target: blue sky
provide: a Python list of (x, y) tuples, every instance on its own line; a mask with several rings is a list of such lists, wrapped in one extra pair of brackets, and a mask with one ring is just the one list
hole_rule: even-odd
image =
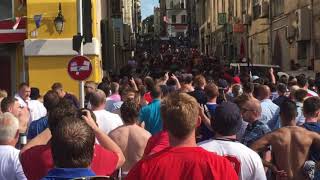
[(153, 7), (155, 6), (159, 6), (159, 0), (141, 0), (142, 16), (142, 20), (149, 16), (150, 15), (154, 14), (153, 13)]

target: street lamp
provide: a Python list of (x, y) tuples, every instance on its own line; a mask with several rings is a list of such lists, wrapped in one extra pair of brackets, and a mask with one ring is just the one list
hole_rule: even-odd
[(58, 33), (61, 34), (63, 30), (64, 26), (64, 22), (65, 22), (63, 14), (62, 16), (61, 4), (60, 2), (59, 5), (59, 9), (57, 17), (54, 19), (55, 28)]

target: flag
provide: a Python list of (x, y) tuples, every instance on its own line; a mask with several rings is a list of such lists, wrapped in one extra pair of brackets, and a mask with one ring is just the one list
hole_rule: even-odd
[(15, 17), (14, 21), (15, 19), (15, 22), (12, 28), (14, 30), (16, 30), (17, 29), (20, 23), (21, 19), (21, 17)]
[(42, 14), (38, 15), (34, 15), (34, 19), (36, 26), (37, 29), (40, 27), (42, 18)]

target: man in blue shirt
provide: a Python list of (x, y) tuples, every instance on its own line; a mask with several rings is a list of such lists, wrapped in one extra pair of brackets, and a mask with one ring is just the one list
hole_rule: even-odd
[(48, 115), (57, 105), (60, 101), (60, 99), (58, 95), (55, 91), (51, 90), (47, 92), (44, 97), (44, 105), (47, 110), (47, 114), (46, 116), (41, 118), (38, 120), (34, 121), (30, 124), (27, 136), (27, 139), (32, 139), (42, 132), (47, 128), (48, 128)]
[(269, 132), (270, 132), (270, 130), (268, 126), (259, 120), (262, 111), (260, 103), (257, 99), (251, 98), (245, 100), (245, 102), (241, 103), (240, 108), (242, 116), (244, 120), (245, 121), (249, 123), (241, 140), (241, 141), (244, 145), (249, 146), (254, 142)]
[(139, 114), (140, 120), (140, 122), (145, 124), (145, 129), (151, 133), (153, 135), (161, 131), (163, 127), (163, 125), (160, 110), (161, 102), (161, 98), (162, 94), (161, 89), (158, 85), (151, 90), (151, 96), (153, 100), (150, 104), (144, 107), (140, 110), (140, 116)]
[(268, 86), (264, 85), (260, 85), (257, 87), (257, 91), (255, 93), (256, 98), (261, 102), (261, 107), (262, 109), (260, 121), (265, 124), (268, 125), (271, 130), (277, 129), (280, 128), (280, 114), (279, 116), (280, 109), (278, 105), (274, 104), (270, 98), (270, 93), (271, 95), (270, 89)]
[(47, 176), (42, 179), (45, 180), (53, 180), (72, 179), (76, 178), (85, 177), (95, 176), (94, 172), (89, 168), (93, 158), (94, 151), (95, 135), (93, 130), (85, 120), (80, 119), (72, 117), (67, 117), (58, 123), (51, 133), (52, 133), (51, 144), (52, 155), (55, 167), (48, 172)]

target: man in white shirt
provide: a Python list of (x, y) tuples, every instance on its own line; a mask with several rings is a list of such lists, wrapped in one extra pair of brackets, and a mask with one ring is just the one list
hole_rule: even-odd
[(211, 124), (214, 131), (216, 133), (214, 139), (205, 141), (198, 144), (201, 147), (211, 152), (214, 152), (228, 159), (233, 165), (238, 175), (240, 180), (266, 180), (266, 177), (263, 165), (261, 159), (258, 154), (241, 143), (237, 142), (236, 138), (236, 134), (241, 127), (241, 118), (240, 111), (236, 104), (228, 102), (224, 102), (219, 106), (217, 107), (214, 115), (215, 119)]
[(28, 103), (30, 100), (31, 89), (29, 85), (26, 83), (21, 83), (19, 86), (19, 91), (15, 96), (15, 97), (19, 102), (22, 107), (28, 107)]
[(28, 106), (30, 110), (31, 119), (32, 121), (37, 120), (47, 115), (47, 111), (42, 102), (39, 100), (41, 96), (40, 95), (40, 90), (37, 88), (31, 88), (31, 93), (30, 98), (32, 99), (28, 102)]
[(8, 112), (15, 116), (19, 121), (19, 126), (20, 133), (24, 133), (27, 131), (29, 119), (30, 119), (30, 115), (29, 111), (27, 107), (22, 108), (17, 99), (12, 97), (6, 97), (8, 98), (4, 98), (1, 103), (1, 110), (4, 114), (4, 112)]
[(105, 110), (106, 102), (106, 97), (105, 93), (101, 90), (98, 89), (91, 95), (90, 102), (92, 109), (96, 117), (99, 128), (103, 130), (106, 134), (109, 134), (109, 132), (122, 125), (123, 125), (123, 123), (119, 115), (109, 112)]
[(17, 118), (15, 117), (10, 113), (6, 112), (6, 113), (0, 115), (0, 179), (3, 180), (25, 180), (27, 179), (24, 174), (22, 167), (19, 160), (19, 153), (20, 151), (15, 148), (16, 143), (17, 144), (19, 136), (19, 122)]

